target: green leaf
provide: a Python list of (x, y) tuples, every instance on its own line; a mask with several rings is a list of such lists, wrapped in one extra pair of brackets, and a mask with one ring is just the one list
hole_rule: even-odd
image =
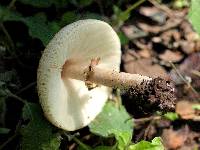
[(114, 5), (113, 8), (114, 14), (116, 15), (117, 19), (124, 22), (125, 21), (130, 17), (130, 14), (129, 13), (125, 13), (125, 11), (122, 11), (118, 6)]
[[(0, 20), (3, 21), (20, 21), (24, 23), (28, 26), (30, 36), (34, 37), (32, 38), (37, 38), (41, 40), (45, 46), (47, 45), (54, 35), (55, 33), (59, 31), (60, 27), (57, 22), (49, 22), (46, 17), (45, 14), (41, 13), (37, 14), (33, 16), (24, 18), (19, 14), (9, 10), (3, 7), (0, 7)], [(1, 13), (2, 11), (2, 15)]]
[(3, 21), (1, 22), (6, 21), (21, 21), (22, 17), (19, 13), (12, 11), (6, 8), (7, 7), (0, 6), (0, 21)]
[(152, 144), (157, 145), (163, 146), (162, 139), (160, 137), (156, 137), (152, 140)]
[(187, 0), (176, 0), (175, 2), (174, 0), (173, 6), (174, 8), (179, 9), (183, 8), (184, 7), (188, 7), (189, 5), (189, 1)]
[(108, 146), (99, 146), (93, 149), (94, 150), (115, 150), (114, 147)]
[(66, 7), (68, 5), (69, 1), (70, 0), (53, 0), (56, 7), (59, 8)]
[(129, 40), (124, 33), (120, 31), (119, 33), (118, 31), (118, 35), (120, 39), (122, 45), (128, 44)]
[(93, 150), (90, 146), (83, 143), (82, 144), (81, 146), (80, 143), (78, 143), (79, 145), (77, 149), (78, 150)]
[(103, 19), (101, 15), (100, 15), (96, 13), (86, 12), (80, 17), (83, 19), (95, 19), (102, 20)]
[(177, 120), (178, 118), (179, 120), (179, 117), (177, 113), (173, 112), (168, 112), (163, 115), (166, 119), (173, 121)]
[(139, 143), (132, 145), (129, 146), (128, 150), (163, 150), (165, 149), (161, 141), (163, 140), (159, 137), (155, 137), (152, 141), (153, 142), (144, 141), (140, 141)]
[(200, 110), (200, 104), (195, 104), (191, 107), (196, 110)]
[(200, 33), (200, 14), (199, 16), (200, 12), (200, 8), (199, 10), (200, 6), (200, 1), (198, 0), (191, 0), (191, 4), (188, 17), (189, 17), (189, 20), (192, 24), (194, 28), (197, 32), (199, 35)]
[(18, 0), (21, 2), (25, 4), (31, 5), (37, 7), (48, 7), (52, 5), (53, 1), (54, 0)]
[(48, 22), (46, 16), (44, 14), (40, 13), (41, 14), (38, 14), (32, 17), (28, 17), (23, 19), (23, 21), (29, 28), (29, 33), (33, 38), (37, 38), (41, 40), (45, 46), (46, 45), (49, 43), (49, 42), (53, 37), (55, 33), (59, 31), (60, 28), (56, 22)]
[(53, 132), (54, 128), (43, 116), (42, 111), (39, 105), (31, 103), (27, 103), (24, 107), (22, 117), (23, 115), (23, 119), (27, 121), (30, 120), (26, 126), (22, 127), (22, 128), (20, 131), (22, 136), (21, 149), (24, 150), (58, 150), (60, 145), (60, 138), (58, 134), (54, 133)]
[(118, 149), (122, 150), (123, 149), (130, 143), (132, 137), (133, 127), (133, 122), (123, 106), (116, 107), (115, 103), (111, 102), (108, 102), (104, 107), (103, 111), (99, 114), (96, 118), (89, 126), (91, 132), (98, 135), (105, 137), (110, 137), (114, 136), (116, 138), (118, 145)]
[(20, 2), (26, 4), (31, 5), (37, 7), (48, 7), (52, 5), (53, 1), (54, 0), (19, 0)]
[(89, 5), (94, 1), (92, 0), (71, 0), (70, 2), (76, 6), (79, 7), (77, 6), (81, 7), (84, 7)]
[(40, 8), (44, 8), (49, 7), (54, 4), (55, 6), (59, 8), (60, 7), (64, 7), (68, 4), (68, 0), (19, 0), (20, 2), (25, 4), (28, 5), (29, 5)]
[(130, 132), (125, 132), (127, 131), (121, 132), (117, 131), (112, 133), (116, 134), (115, 135), (115, 137), (118, 143), (118, 146), (117, 146), (119, 150), (123, 150), (126, 149), (126, 148), (131, 141), (132, 135), (131, 136)]
[(128, 7), (125, 11), (123, 11), (116, 5), (113, 6), (114, 16), (113, 15), (114, 23), (115, 24), (119, 26), (120, 26), (127, 20), (128, 20), (131, 15), (131, 11), (133, 10), (147, 0), (139, 0), (137, 1), (133, 4)]
[(74, 11), (67, 11), (69, 12), (65, 12), (62, 16), (60, 22), (58, 23), (62, 26), (66, 25), (80, 19), (96, 19), (101, 20), (103, 19), (102, 16), (99, 15), (99, 14), (88, 12), (83, 13), (85, 14), (78, 14)]
[(0, 134), (7, 134), (10, 130), (11, 129), (5, 128), (0, 127)]
[(61, 18), (60, 22), (59, 22), (61, 26), (63, 26), (73, 22), (79, 19), (80, 17), (81, 16), (74, 11), (68, 11), (64, 13)]

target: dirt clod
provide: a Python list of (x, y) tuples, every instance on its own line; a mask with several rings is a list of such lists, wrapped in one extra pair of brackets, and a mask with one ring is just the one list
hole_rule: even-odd
[(160, 110), (165, 111), (169, 111), (174, 110), (175, 106), (175, 102), (176, 98), (174, 94), (174, 87), (172, 83), (171, 82), (158, 77), (150, 81), (144, 81), (139, 85), (135, 87), (131, 88), (130, 88), (128, 93), (131, 95), (133, 100), (137, 100), (135, 101), (145, 110), (151, 111), (149, 112)]

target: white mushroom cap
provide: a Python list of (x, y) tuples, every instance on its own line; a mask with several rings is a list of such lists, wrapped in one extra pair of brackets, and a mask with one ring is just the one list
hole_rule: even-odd
[(51, 123), (58, 127), (68, 131), (73, 131), (81, 128), (88, 125), (101, 111), (105, 103), (108, 98), (109, 92), (109, 88), (104, 86), (100, 86), (91, 90), (88, 89), (83, 81), (72, 79), (63, 80), (61, 77), (61, 72), (63, 66), (67, 60), (72, 59), (83, 64), (90, 64), (91, 59), (95, 58), (100, 57), (100, 61), (98, 67), (113, 69), (119, 71), (119, 68), (121, 56), (120, 43), (119, 39), (117, 35), (110, 25), (102, 21), (90, 19), (85, 20), (81, 20), (66, 26), (57, 33), (47, 46), (42, 55), (39, 65), (37, 77), (37, 85), (40, 102), (44, 111), (45, 115)]

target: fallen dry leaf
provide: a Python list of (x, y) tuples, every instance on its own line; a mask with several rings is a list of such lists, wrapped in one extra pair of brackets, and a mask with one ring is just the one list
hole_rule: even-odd
[(185, 41), (187, 40), (182, 40), (180, 41), (179, 42), (180, 46), (183, 52), (187, 54), (190, 54), (194, 52), (195, 50), (195, 42)]
[(144, 6), (139, 9), (140, 14), (141, 14), (152, 19), (154, 21), (161, 25), (165, 23), (166, 21), (167, 16), (165, 12), (160, 10), (161, 9), (159, 9), (155, 7), (144, 7)]
[(170, 149), (175, 150), (185, 144), (183, 143), (186, 141), (188, 132), (189, 130), (187, 126), (186, 127), (176, 131), (172, 129), (164, 129), (161, 138), (162, 136), (163, 142), (164, 144), (167, 149)]
[[(179, 26), (182, 31), (183, 31), (184, 35), (184, 36), (188, 36), (186, 35), (194, 32), (194, 31), (192, 27), (191, 23), (185, 20), (179, 25), (181, 26)], [(186, 39), (188, 38), (186, 37), (185, 37)]]
[(139, 41), (135, 41), (134, 44), (141, 50), (137, 51), (137, 55), (138, 53), (141, 57), (146, 58), (150, 58), (152, 54), (152, 44), (151, 43), (145, 44), (147, 43), (143, 43)]
[(167, 49), (166, 51), (165, 49), (165, 52), (161, 54), (159, 54), (159, 58), (162, 60), (169, 62), (169, 61), (174, 62), (179, 62), (182, 58), (183, 60), (183, 55), (178, 51), (172, 51)]
[(194, 32), (190, 32), (186, 34), (185, 35), (186, 40), (191, 41), (191, 42), (194, 41), (192, 42), (197, 41), (200, 39), (198, 33), (197, 33), (193, 31)]
[(179, 25), (182, 21), (182, 19), (177, 19), (178, 18), (174, 19), (171, 19), (167, 20), (166, 24), (162, 26), (157, 26), (155, 25), (152, 29), (152, 25), (149, 25), (145, 23), (139, 22), (138, 25), (143, 31), (152, 33), (157, 34), (161, 32), (163, 32), (167, 30), (175, 27)]
[[(199, 76), (198, 76), (193, 73), (194, 69), (196, 71), (200, 71), (200, 52), (196, 53), (195, 53), (190, 56), (183, 61), (177, 69), (178, 73), (179, 71), (180, 73), (183, 77), (187, 77), (191, 78), (192, 86), (195, 88), (200, 88), (200, 80)], [(172, 70), (170, 73), (171, 78), (174, 82), (178, 84), (183, 83), (184, 83), (181, 79), (179, 75), (177, 74), (175, 70)]]
[(199, 110), (195, 110), (194, 107), (194, 105), (198, 104), (198, 105), (200, 104), (184, 100), (183, 101), (179, 101), (176, 105), (176, 113), (180, 115), (182, 119), (188, 120), (189, 119), (196, 121), (200, 121)]
[(162, 44), (163, 44), (170, 49), (177, 49), (179, 46), (179, 42), (181, 39), (181, 33), (176, 29), (171, 29), (169, 30), (168, 30), (164, 32), (160, 35), (160, 37), (162, 40)]
[(166, 71), (159, 65), (157, 64), (154, 64), (150, 58), (145, 58), (137, 59), (132, 55), (130, 51), (128, 52), (127, 52), (122, 56), (123, 64), (125, 65), (123, 65), (125, 72), (131, 73), (134, 74), (134, 73), (149, 76), (153, 78), (158, 77), (168, 78), (167, 77)]
[(138, 38), (140, 38), (146, 36), (147, 34), (138, 28), (134, 25), (126, 25), (128, 26), (123, 26), (121, 30), (122, 30), (125, 35), (131, 40)]
[(193, 119), (195, 116), (195, 110), (192, 108), (193, 104), (191, 102), (187, 101), (183, 100), (185, 101), (179, 101), (176, 105), (176, 113), (178, 113), (181, 117), (183, 119)]
[(143, 50), (138, 51), (138, 53), (141, 57), (146, 58), (150, 58), (151, 57), (151, 53), (150, 50), (146, 49), (141, 49)]

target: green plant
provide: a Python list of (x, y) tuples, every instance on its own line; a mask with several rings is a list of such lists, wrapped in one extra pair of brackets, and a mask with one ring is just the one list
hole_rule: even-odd
[(188, 16), (189, 17), (189, 21), (190, 21), (194, 28), (197, 32), (199, 35), (200, 33), (200, 22), (199, 24), (200, 20), (200, 16), (199, 18), (200, 11), (199, 6), (200, 8), (200, 1), (196, 0), (191, 0), (191, 4)]

